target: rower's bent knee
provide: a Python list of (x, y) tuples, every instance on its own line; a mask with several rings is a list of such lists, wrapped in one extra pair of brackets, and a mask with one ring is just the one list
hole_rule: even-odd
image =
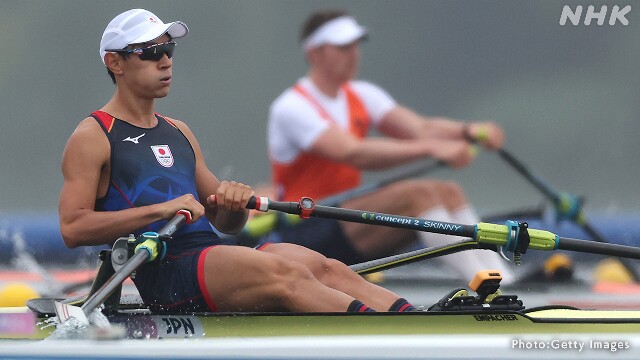
[(435, 182), (430, 180), (414, 180), (405, 182), (404, 186), (403, 197), (408, 203), (409, 216), (417, 216), (425, 210), (442, 204), (441, 195), (438, 191), (438, 188)]
[(339, 261), (334, 259), (326, 258), (322, 262), (318, 267), (319, 270), (315, 271), (314, 272), (315, 277), (321, 282), (329, 287), (333, 287), (337, 284), (344, 281), (352, 272), (345, 264)]
[(314, 276), (310, 270), (302, 264), (293, 261), (283, 260), (273, 263), (269, 270), (266, 281), (271, 285), (271, 296), (283, 302), (290, 302), (293, 297), (297, 295), (306, 282), (314, 281)]
[(469, 202), (466, 197), (463, 189), (458, 183), (450, 181), (441, 182), (439, 191), (443, 199), (445, 199), (449, 209), (450, 208), (455, 208), (467, 203)]

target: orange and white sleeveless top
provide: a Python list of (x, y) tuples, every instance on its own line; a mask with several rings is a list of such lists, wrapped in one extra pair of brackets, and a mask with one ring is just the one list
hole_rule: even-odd
[[(331, 126), (338, 126), (359, 138), (365, 137), (372, 125), (376, 125), (385, 113), (395, 105), (393, 99), (380, 89), (371, 84), (362, 82), (352, 82), (342, 87), (338, 98), (330, 98), (322, 95), (308, 79), (303, 79), (287, 91), (272, 104), (269, 122), (269, 146), (272, 169), (272, 181), (276, 188), (278, 198), (283, 201), (297, 201), (303, 196), (308, 196), (318, 200), (358, 186), (361, 182), (361, 171), (353, 166), (332, 161), (312, 154), (308, 150), (319, 136)], [(373, 105), (368, 106), (361, 94), (374, 93), (369, 98)]]

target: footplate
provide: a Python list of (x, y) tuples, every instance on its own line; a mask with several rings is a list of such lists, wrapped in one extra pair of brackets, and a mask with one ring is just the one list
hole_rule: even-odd
[(478, 294), (476, 295), (470, 295), (467, 289), (461, 288), (453, 290), (439, 300), (426, 311), (486, 311), (509, 310), (522, 310), (525, 308), (522, 301), (518, 299), (518, 295), (503, 295), (499, 289), (499, 284), (502, 278), (499, 272), (495, 270), (488, 270), (478, 272), (469, 284), (470, 288)]

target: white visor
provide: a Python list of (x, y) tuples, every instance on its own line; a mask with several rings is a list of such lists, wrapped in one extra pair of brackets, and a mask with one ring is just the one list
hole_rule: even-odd
[(165, 23), (155, 15), (149, 11), (144, 9), (133, 9), (122, 13), (115, 17), (107, 26), (102, 36), (99, 52), (101, 58), (104, 64), (104, 56), (108, 50), (116, 50), (123, 49), (129, 45), (134, 44), (143, 43), (154, 40), (167, 33), (174, 39), (186, 36), (189, 30), (186, 24), (180, 21)]
[(327, 44), (340, 46), (349, 44), (366, 36), (367, 32), (366, 28), (359, 25), (352, 16), (343, 16), (329, 21), (318, 28), (304, 40), (302, 45), (305, 50), (309, 50)]

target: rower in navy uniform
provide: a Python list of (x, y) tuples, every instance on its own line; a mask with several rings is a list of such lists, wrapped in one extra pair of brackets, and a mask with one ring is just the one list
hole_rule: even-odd
[(195, 136), (184, 122), (156, 113), (155, 101), (168, 95), (172, 81), (173, 57), (177, 39), (188, 35), (187, 25), (179, 21), (164, 23), (155, 14), (143, 9), (132, 9), (115, 17), (105, 29), (100, 44), (100, 57), (115, 85), (114, 95), (102, 108), (80, 122), (68, 141), (62, 159), (63, 184), (59, 201), (60, 227), (65, 244), (70, 247), (110, 244), (119, 237), (156, 230), (181, 209), (192, 212), (193, 221), (181, 229), (168, 244), (166, 256), (160, 261), (143, 265), (136, 273), (135, 282), (142, 298), (151, 308), (176, 311), (270, 311), (279, 310), (309, 312), (372, 311), (405, 311), (414, 309), (406, 300), (388, 290), (368, 282), (340, 262), (298, 245), (290, 244), (267, 244), (259, 249), (224, 244), (213, 230), (212, 225), (222, 233), (237, 233), (244, 227), (248, 212), (245, 208), (254, 191), (247, 185), (232, 181), (219, 181), (207, 167)]

